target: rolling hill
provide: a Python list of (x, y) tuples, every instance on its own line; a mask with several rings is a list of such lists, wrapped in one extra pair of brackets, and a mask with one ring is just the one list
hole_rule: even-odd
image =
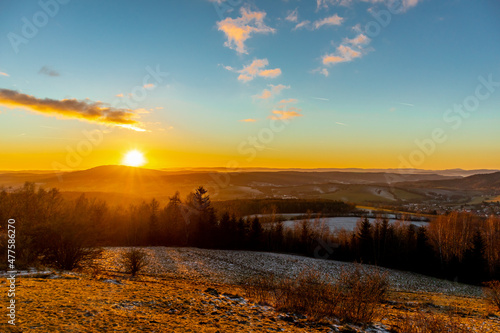
[[(284, 198), (329, 199), (361, 203), (378, 203), (417, 202), (436, 199), (436, 192), (443, 197), (453, 197), (463, 201), (472, 196), (496, 189), (500, 189), (500, 172), (462, 177), (456, 175), (461, 170), (444, 170), (448, 174), (455, 174), (455, 176), (445, 176), (437, 173), (417, 172), (410, 169), (408, 174), (402, 174), (372, 170), (368, 172), (361, 171), (357, 172), (347, 169), (343, 171), (333, 171), (329, 169), (317, 171), (291, 170), (249, 169), (236, 173), (221, 172), (218, 168), (200, 171), (196, 170), (158, 170), (111, 165), (58, 174), (43, 172), (10, 172), (0, 173), (0, 186), (16, 188), (22, 186), (26, 181), (33, 182), (44, 188), (58, 188), (69, 197), (74, 197), (84, 192), (97, 198), (119, 203), (148, 200), (154, 197), (164, 202), (178, 190), (183, 197), (200, 185), (207, 188), (213, 200), (245, 199), (256, 198)], [(475, 191), (472, 195), (467, 191)]]

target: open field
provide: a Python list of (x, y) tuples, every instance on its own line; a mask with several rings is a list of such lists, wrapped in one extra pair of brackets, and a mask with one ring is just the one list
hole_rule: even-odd
[[(18, 278), (18, 325), (15, 329), (2, 323), (0, 327), (2, 332), (218, 332), (333, 332), (337, 331), (362, 332), (388, 332), (391, 327), (396, 331), (401, 319), (407, 314), (428, 313), (446, 317), (450, 310), (463, 322), (472, 327), (470, 332), (497, 332), (500, 328), (500, 317), (492, 311), (482, 298), (481, 288), (394, 270), (383, 269), (388, 275), (392, 287), (374, 326), (366, 329), (329, 320), (318, 323), (309, 322), (305, 317), (275, 312), (272, 307), (255, 304), (246, 295), (241, 283), (251, 276), (264, 273), (273, 273), (279, 276), (295, 277), (301, 270), (313, 268), (337, 276), (341, 271), (353, 269), (353, 264), (281, 254), (239, 251), (204, 250), (193, 248), (173, 248), (155, 247), (146, 249), (151, 259), (151, 265), (138, 278), (131, 278), (121, 272), (118, 262), (119, 248), (106, 248), (101, 264), (102, 270), (94, 278), (87, 273), (57, 273)], [(2, 303), (7, 299), (2, 294)]]

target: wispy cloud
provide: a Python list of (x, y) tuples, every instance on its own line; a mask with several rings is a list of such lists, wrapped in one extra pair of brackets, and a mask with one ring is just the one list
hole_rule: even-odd
[(313, 99), (325, 101), (329, 101), (330, 100), (326, 98), (316, 97), (310, 97)]
[(144, 84), (143, 87), (144, 88), (149, 90), (154, 88), (155, 86), (155, 84), (149, 83), (148, 84)]
[[(349, 6), (356, 1), (354, 0), (316, 0), (317, 5), (317, 9), (327, 9), (331, 6)], [(409, 9), (417, 5), (417, 4), (423, 0), (402, 0), (398, 3), (400, 3), (400, 9), (402, 12), (406, 12)], [(385, 0), (360, 0), (360, 1), (373, 4), (381, 4), (387, 1)]]
[(407, 106), (414, 107), (415, 105), (414, 104), (406, 103), (399, 103), (399, 104)]
[(343, 44), (338, 46), (335, 53), (322, 56), (322, 61), (324, 65), (334, 64), (342, 62), (348, 62), (353, 60), (353, 59), (361, 57), (363, 55), (359, 49), (358, 51), (349, 46)]
[(292, 22), (297, 22), (298, 20), (298, 8), (296, 8), (296, 9), (290, 12), (289, 13), (285, 19), (286, 20)]
[(311, 30), (319, 29), (324, 26), (326, 26), (341, 25), (344, 20), (345, 19), (341, 17), (336, 14), (332, 15), (332, 16), (317, 20), (311, 23), (309, 20), (305, 20), (300, 22), (296, 24), (293, 30), (304, 28)]
[(294, 98), (289, 98), (291, 99), (286, 99), (286, 100), (284, 99), (282, 100), (277, 104), (281, 105), (278, 107), (284, 107), (285, 104), (296, 103), (298, 102), (298, 100)]
[(338, 122), (334, 122), (337, 124), (343, 126), (349, 126), (344, 123)]
[[(349, 62), (355, 59), (363, 56), (367, 51), (363, 48), (371, 42), (370, 38), (360, 32), (358, 35), (351, 39), (347, 38), (344, 38), (343, 43), (337, 47), (335, 52), (328, 54), (322, 56), (322, 62), (324, 66), (332, 65), (345, 62)], [(322, 74), (327, 77), (329, 73), (327, 68), (321, 68), (321, 67), (312, 71), (312, 73), (318, 73)], [(356, 30), (356, 26), (352, 29)]]
[(244, 54), (248, 54), (245, 44), (246, 41), (250, 38), (252, 34), (259, 33), (267, 34), (268, 33), (274, 33), (276, 30), (268, 26), (263, 22), (267, 14), (263, 11), (252, 11), (249, 9), (242, 7), (240, 11), (241, 17), (234, 19), (229, 17), (221, 21), (217, 22), (218, 30), (223, 32), (226, 36), (227, 40), (224, 44), (225, 46), (238, 52)]
[(245, 82), (251, 81), (257, 76), (268, 78), (275, 78), (281, 74), (281, 69), (278, 68), (274, 69), (264, 69), (269, 63), (267, 59), (256, 59), (249, 65), (245, 66), (240, 70), (235, 72), (239, 73), (238, 80)]
[(262, 93), (260, 95), (256, 95), (254, 96), (255, 98), (264, 99), (268, 99), (276, 95), (280, 94), (282, 90), (291, 88), (289, 87), (291, 86), (286, 86), (282, 84), (274, 85), (271, 84), (267, 86), (271, 87), (268, 89), (264, 89)]
[(51, 68), (47, 66), (43, 66), (39, 71), (38, 73), (44, 75), (46, 75), (52, 77), (56, 77), (60, 76), (60, 73)]
[(357, 46), (359, 46), (367, 44), (371, 41), (367, 36), (361, 33), (359, 35), (352, 39), (345, 39), (345, 42), (352, 45)]
[(118, 93), (120, 94), (115, 95), (115, 97), (124, 97), (124, 94), (122, 93)]
[(288, 105), (298, 103), (298, 100), (294, 98), (289, 99), (283, 99), (276, 105), (275, 109), (271, 111), (271, 115), (267, 118), (277, 120), (282, 120), (291, 119), (296, 117), (300, 117), (304, 116), (300, 113), (302, 110), (298, 108)]
[(315, 74), (313, 73), (318, 73), (324, 75), (326, 77), (330, 76), (329, 75), (329, 72), (327, 68), (323, 68), (319, 67), (319, 68), (314, 69), (310, 72), (312, 73)]
[(334, 14), (334, 15), (314, 22), (313, 25), (315, 29), (318, 29), (323, 26), (327, 25), (341, 25), (344, 19), (336, 14)]
[(238, 120), (241, 122), (254, 122), (258, 121), (255, 119), (250, 118), (246, 119)]
[(267, 118), (277, 120), (282, 120), (291, 119), (296, 117), (300, 117), (304, 116), (300, 113), (303, 110), (293, 107), (291, 107), (286, 110), (274, 110), (270, 113), (273, 113)]
[(10, 75), (4, 72), (0, 72), (0, 76), (4, 76), (9, 77)]
[[(351, 4), (352, 0), (316, 0), (317, 5), (317, 9), (329, 9), (327, 8), (331, 5), (338, 5), (347, 6)], [(380, 1), (384, 1), (382, 0), (377, 0)]]
[(272, 69), (264, 70), (260, 71), (258, 75), (262, 77), (270, 78), (274, 78), (282, 74), (281, 69), (277, 68), (276, 69)]
[(46, 98), (42, 99), (15, 91), (6, 89), (0, 89), (0, 105), (10, 108), (20, 108), (45, 115), (50, 116), (59, 116), (65, 118), (76, 119), (89, 122), (121, 127), (138, 131), (146, 131), (140, 127), (141, 123), (135, 119), (138, 116), (135, 110), (119, 108), (108, 106), (101, 102), (95, 102), (88, 100), (81, 101), (74, 99), (68, 99), (58, 100)]
[(311, 22), (309, 20), (305, 20), (303, 21), (299, 22), (301, 23), (296, 24), (295, 28), (292, 30), (296, 30), (302, 28), (309, 27)]

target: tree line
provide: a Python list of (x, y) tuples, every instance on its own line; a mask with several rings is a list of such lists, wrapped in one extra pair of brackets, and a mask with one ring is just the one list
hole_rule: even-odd
[[(341, 230), (332, 232), (321, 216), (310, 214), (310, 218), (296, 224), (291, 228), (286, 228), (273, 212), (300, 212), (314, 208), (319, 212), (342, 215), (352, 212), (354, 206), (340, 202), (328, 201), (309, 202), (305, 200), (271, 200), (266, 207), (264, 201), (250, 200), (246, 206), (244, 200), (213, 204), (203, 186), (198, 188), (183, 200), (177, 192), (163, 208), (156, 199), (127, 207), (109, 206), (105, 202), (81, 196), (75, 200), (65, 199), (57, 189), (45, 190), (27, 182), (23, 187), (12, 192), (0, 191), (0, 221), (16, 218), (16, 257), (18, 264), (31, 265), (40, 263), (66, 269), (74, 268), (86, 260), (99, 254), (98, 248), (106, 246), (192, 246), (204, 248), (283, 252), (334, 260), (353, 261), (412, 271), (468, 283), (477, 283), (500, 278), (500, 220), (497, 216), (486, 219), (471, 214), (455, 212), (439, 216), (427, 226), (418, 227), (408, 222), (389, 223), (388, 219), (381, 216), (372, 223), (366, 218), (361, 217), (354, 231)], [(248, 208), (268, 210), (270, 214), (265, 224), (258, 216), (247, 218), (241, 213), (256, 212)], [(7, 241), (6, 226), (0, 226), (0, 245), (5, 254)]]

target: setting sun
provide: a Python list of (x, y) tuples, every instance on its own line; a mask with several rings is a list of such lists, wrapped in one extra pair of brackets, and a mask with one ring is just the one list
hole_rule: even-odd
[(122, 164), (128, 166), (136, 167), (143, 166), (146, 162), (146, 161), (143, 155), (140, 151), (136, 150), (132, 150), (128, 152), (127, 152), (122, 161)]

